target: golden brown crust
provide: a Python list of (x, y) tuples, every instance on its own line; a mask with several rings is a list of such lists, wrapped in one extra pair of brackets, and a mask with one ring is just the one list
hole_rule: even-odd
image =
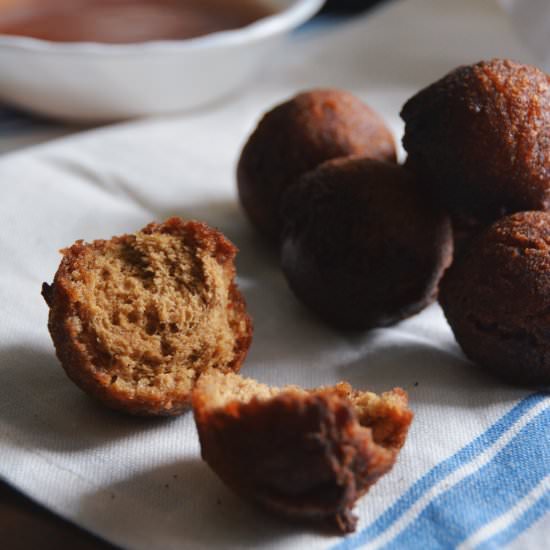
[(505, 59), (494, 59), (456, 68), (440, 80), (422, 90), (406, 103), (401, 113), (406, 125), (403, 143), (409, 155), (407, 165), (419, 173), (431, 192), (450, 210), (456, 230), (466, 235), (488, 226), (504, 215), (523, 210), (547, 210), (550, 206), (550, 77), (535, 67), (521, 64)]
[[(82, 299), (79, 288), (90, 286), (93, 259), (103, 255), (114, 246), (133, 242), (137, 234), (114, 237), (110, 241), (100, 240), (88, 244), (81, 241), (62, 251), (63, 258), (51, 286), (44, 283), (42, 293), (50, 309), (48, 326), (59, 359), (68, 376), (85, 392), (112, 408), (136, 415), (178, 415), (190, 406), (190, 387), (186, 390), (176, 383), (154, 391), (139, 387), (142, 383), (137, 372), (134, 381), (122, 384), (118, 374), (120, 359), (115, 351), (103, 341), (94, 324), (93, 311)], [(161, 224), (150, 224), (139, 233), (144, 235), (167, 234), (183, 239), (190, 249), (199, 249), (215, 259), (222, 268), (228, 283), (228, 307), (234, 341), (232, 359), (216, 366), (225, 371), (238, 371), (245, 357), (252, 338), (252, 323), (246, 312), (245, 302), (233, 281), (235, 270), (233, 261), (237, 250), (222, 234), (202, 223), (193, 221), (185, 222), (178, 218), (172, 218)], [(164, 376), (177, 378), (180, 374), (175, 369)], [(112, 296), (113, 304), (121, 298)], [(75, 283), (75, 272), (80, 279)], [(173, 337), (179, 336), (175, 328)]]
[(534, 211), (517, 213), (501, 219), (480, 235), (456, 261), (443, 279), (440, 300), (443, 310), (458, 342), (468, 357), (484, 368), (517, 385), (546, 387), (550, 386), (550, 348), (548, 342), (550, 329), (550, 213)]
[(453, 252), (452, 232), (448, 216), (442, 209), (434, 206), (420, 190), (416, 177), (399, 165), (370, 159), (350, 157), (328, 161), (300, 178), (299, 182), (286, 192), (282, 202), (282, 212), (284, 227), (281, 250), (282, 268), (291, 289), (301, 301), (327, 323), (339, 328), (360, 330), (392, 324), (419, 312), (436, 299), (440, 279), (452, 260)]
[(244, 147), (237, 168), (237, 177), (239, 196), (244, 209), (254, 226), (265, 236), (274, 242), (278, 241), (281, 229), (279, 211), (280, 200), (285, 190), (296, 182), (300, 176), (327, 160), (352, 155), (358, 155), (395, 162), (396, 158), (395, 142), (391, 133), (380, 116), (364, 103), (347, 91), (332, 89), (319, 89), (301, 93), (266, 113)]
[(390, 392), (393, 404), (380, 404), (378, 416), (366, 412), (360, 415), (358, 407), (353, 406), (351, 388), (346, 384), (309, 393), (290, 389), (268, 399), (253, 399), (246, 403), (234, 401), (218, 408), (211, 408), (208, 392), (203, 390), (199, 384), (193, 393), (193, 406), (203, 458), (230, 488), (279, 514), (295, 520), (311, 521), (342, 532), (354, 531), (356, 520), (351, 512), (356, 501), (383, 475), (391, 469), (405, 440), (413, 414), (407, 407), (406, 393), (399, 389)]

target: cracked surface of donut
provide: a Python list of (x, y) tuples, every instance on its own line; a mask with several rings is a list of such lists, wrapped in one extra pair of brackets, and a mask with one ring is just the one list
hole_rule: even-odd
[(506, 59), (492, 59), (471, 65), (458, 67), (443, 78), (422, 90), (407, 102), (401, 112), (405, 125), (404, 146), (408, 153), (407, 165), (418, 173), (429, 190), (451, 213), (456, 230), (465, 237), (489, 225), (501, 217), (518, 211), (547, 210), (550, 206), (550, 76), (533, 66), (520, 64)]

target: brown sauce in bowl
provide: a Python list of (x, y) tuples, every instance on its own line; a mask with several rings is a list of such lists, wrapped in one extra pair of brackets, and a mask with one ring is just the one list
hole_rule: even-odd
[(114, 44), (136, 43), (158, 40), (176, 40), (192, 38), (220, 31), (241, 28), (273, 13), (274, 9), (260, 0), (0, 0), (0, 34), (23, 36), (58, 42), (96, 42)]

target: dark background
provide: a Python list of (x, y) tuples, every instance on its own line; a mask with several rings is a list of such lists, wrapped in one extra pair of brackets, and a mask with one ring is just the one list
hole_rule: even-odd
[(382, 1), (380, 0), (327, 0), (327, 1), (321, 13), (346, 14), (351, 14), (363, 11)]

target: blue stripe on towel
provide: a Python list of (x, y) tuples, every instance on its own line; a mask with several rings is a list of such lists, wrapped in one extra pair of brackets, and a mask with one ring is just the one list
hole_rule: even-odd
[(360, 547), (377, 537), (385, 531), (421, 498), (427, 491), (466, 463), (471, 461), (493, 444), (523, 416), (530, 410), (545, 399), (546, 395), (538, 393), (524, 398), (487, 430), (455, 454), (437, 465), (411, 486), (409, 490), (372, 523), (355, 536), (345, 539), (340, 543), (334, 546), (332, 550), (350, 550)]
[(550, 408), (547, 408), (533, 419), (504, 447), (495, 456), (490, 462), (443, 493), (433, 499), (414, 521), (407, 525), (405, 529), (384, 548), (391, 550), (410, 548), (434, 549), (447, 548), (455, 548), (477, 530), (510, 509), (545, 478), (550, 471)]
[(507, 527), (494, 535), (477, 546), (475, 550), (497, 550), (510, 543), (539, 519), (550, 510), (550, 488), (529, 508)]

